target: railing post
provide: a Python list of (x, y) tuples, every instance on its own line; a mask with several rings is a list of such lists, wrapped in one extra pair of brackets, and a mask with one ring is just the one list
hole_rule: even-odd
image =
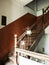
[(44, 9), (42, 9), (42, 14), (43, 12), (42, 19), (42, 28), (44, 31)]
[(14, 54), (16, 57), (16, 53), (17, 41), (17, 34), (15, 34), (14, 37), (14, 48), (15, 54)]
[(19, 58), (18, 60), (19, 56), (19, 52), (17, 53), (16, 54), (17, 42), (17, 34), (15, 34), (14, 37), (15, 45), (14, 43), (15, 52), (14, 56), (15, 54), (15, 64), (14, 62), (15, 65), (19, 65)]
[(15, 34), (14, 37), (14, 57), (15, 55), (14, 65), (17, 65), (16, 60), (16, 53), (17, 41), (17, 34)]

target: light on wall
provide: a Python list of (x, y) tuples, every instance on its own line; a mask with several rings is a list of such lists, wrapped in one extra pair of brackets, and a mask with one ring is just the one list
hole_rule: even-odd
[(29, 27), (27, 27), (26, 33), (27, 35), (31, 35), (32, 32), (31, 31)]
[(21, 49), (25, 49), (25, 41), (23, 39), (20, 43), (20, 47)]
[(25, 41), (23, 41), (25, 40), (21, 41), (21, 45), (25, 45)]

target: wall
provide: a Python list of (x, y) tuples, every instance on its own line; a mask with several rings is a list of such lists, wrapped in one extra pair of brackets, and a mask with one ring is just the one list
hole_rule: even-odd
[(18, 0), (21, 1), (23, 5), (25, 5), (34, 0)]
[(45, 65), (43, 64), (32, 60), (19, 56), (19, 65)]
[[(45, 30), (45, 36), (44, 34), (40, 41), (38, 45), (35, 50), (42, 53), (47, 54), (49, 55), (49, 25)], [(45, 61), (45, 65), (49, 65), (49, 62), (47, 61)], [(44, 52), (43, 50), (44, 47)]]
[(44, 51), (45, 54), (49, 54), (49, 25), (45, 30), (45, 34), (41, 39), (37, 47), (37, 52), (38, 50), (42, 52), (42, 48), (46, 49)]
[(42, 15), (42, 10), (38, 10), (40, 11), (37, 11), (36, 15), (38, 16)]
[(49, 26), (45, 29), (45, 33), (48, 34), (49, 34)]
[(28, 13), (26, 14), (20, 18), (16, 20), (10, 24), (1, 29), (0, 30), (0, 53), (1, 51), (0, 56), (0, 60), (3, 59), (4, 56), (13, 49), (14, 43), (14, 34), (17, 34), (18, 36), (18, 37), (25, 31), (27, 26), (31, 26), (36, 20), (36, 17), (33, 15)]
[[(4, 15), (7, 16), (7, 24), (8, 24), (19, 18), (19, 17), (23, 16), (25, 14), (28, 13), (28, 12), (31, 13), (31, 14), (36, 15), (37, 14), (37, 16), (40, 16), (42, 14), (42, 11), (41, 10), (37, 11), (37, 13), (29, 8), (27, 7), (24, 7), (23, 3), (25, 2), (21, 0), (14, 0), (14, 1), (13, 0), (0, 0), (0, 28), (5, 27), (3, 25), (1, 25), (1, 17), (2, 17), (2, 15)], [(39, 7), (38, 8), (41, 8), (42, 4), (39, 4), (39, 1), (38, 4), (39, 4)], [(48, 0), (47, 1), (46, 0), (44, 2), (47, 2), (49, 4), (49, 1)], [(45, 3), (44, 3), (44, 7), (47, 6), (47, 4), (45, 5)], [(28, 2), (30, 2), (28, 1)], [(27, 1), (26, 1), (27, 2)], [(42, 2), (42, 1), (41, 1)], [(23, 2), (23, 3), (22, 2)]]
[(29, 8), (28, 7), (24, 7), (22, 1), (20, 0), (13, 0), (15, 1), (11, 0), (0, 0), (0, 28), (5, 27), (1, 25), (1, 16), (3, 15), (7, 16), (7, 24), (8, 24), (19, 18), (25, 14), (30, 12), (31, 13), (35, 15), (35, 12)]
[[(49, 34), (45, 34), (40, 41), (36, 49), (36, 51), (40, 51), (38, 52), (43, 53), (48, 54), (49, 56)], [(45, 65), (49, 65), (49, 62), (47, 61), (45, 61)], [(43, 48), (44, 48), (44, 52), (43, 52)]]
[[(37, 51), (41, 52), (46, 54), (49, 54), (49, 34), (45, 34), (40, 41), (37, 47)], [(44, 52), (42, 50), (42, 48), (44, 48)]]

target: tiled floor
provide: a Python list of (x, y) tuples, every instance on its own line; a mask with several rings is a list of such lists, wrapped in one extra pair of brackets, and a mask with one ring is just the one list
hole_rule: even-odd
[(16, 58), (13, 56), (9, 57), (10, 61), (5, 64), (6, 65), (16, 65), (15, 62), (16, 64), (15, 60), (16, 62)]
[(5, 64), (6, 65), (13, 65), (15, 64), (11, 61), (10, 61)]

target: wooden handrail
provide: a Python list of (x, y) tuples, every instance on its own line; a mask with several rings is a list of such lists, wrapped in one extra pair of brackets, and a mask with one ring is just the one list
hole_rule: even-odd
[(42, 25), (44, 30), (44, 16), (47, 12), (48, 14), (49, 9), (49, 5), (48, 8), (47, 6), (45, 10), (43, 7), (42, 11), (43, 13), (42, 18), (42, 22), (43, 24)]
[(32, 51), (30, 50), (34, 51), (34, 50), (38, 44), (38, 43), (43, 35), (44, 35), (44, 31), (40, 31), (40, 32), (37, 36), (37, 37), (34, 41), (32, 45), (30, 46), (29, 50)]
[(16, 52), (24, 54), (35, 58), (43, 60), (49, 61), (49, 55), (42, 54), (34, 52), (33, 52), (26, 50), (18, 48), (16, 48)]
[[(17, 43), (19, 43), (23, 38), (26, 34), (26, 30), (18, 39)], [(41, 21), (39, 21), (35, 23), (28, 28), (33, 29), (35, 25), (39, 23)]]
[(26, 30), (18, 39), (17, 43), (19, 43), (23, 38), (26, 34)]
[(49, 10), (49, 6), (45, 9), (46, 10), (42, 9), (43, 11), (43, 13), (45, 13)]
[(49, 5), (44, 11), (44, 13), (49, 9)]
[[(19, 42), (20, 41), (21, 41), (26, 34), (26, 30), (18, 39), (18, 44)], [(41, 21), (37, 21), (39, 22), (36, 22), (28, 28), (33, 29), (35, 25), (39, 23)], [(43, 14), (49, 9), (49, 5), (48, 8), (47, 6), (45, 10), (43, 9), (42, 8)]]

